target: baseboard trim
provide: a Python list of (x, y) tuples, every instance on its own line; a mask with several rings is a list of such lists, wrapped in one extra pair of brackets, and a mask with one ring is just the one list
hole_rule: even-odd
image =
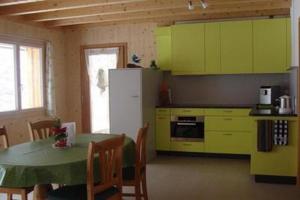
[(296, 185), (297, 183), (297, 179), (296, 177), (286, 176), (278, 176), (262, 175), (255, 175), (255, 182), (258, 183), (268, 183), (277, 184), (281, 184)]
[(217, 158), (237, 159), (250, 159), (250, 155), (238, 154), (229, 154), (211, 153), (203, 153), (187, 152), (183, 152), (165, 151), (157, 151), (157, 155), (177, 156), (181, 156), (198, 157)]

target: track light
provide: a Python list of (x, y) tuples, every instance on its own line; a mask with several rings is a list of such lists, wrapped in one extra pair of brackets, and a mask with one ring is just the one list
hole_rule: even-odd
[(194, 7), (192, 1), (189, 1), (188, 4), (188, 9), (190, 10), (194, 10)]
[(202, 9), (206, 9), (208, 7), (207, 3), (203, 0), (200, 0), (200, 4), (202, 8)]

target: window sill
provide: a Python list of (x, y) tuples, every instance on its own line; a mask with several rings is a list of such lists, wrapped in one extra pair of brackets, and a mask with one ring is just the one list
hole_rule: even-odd
[(28, 109), (19, 111), (14, 111), (0, 112), (0, 119), (17, 118), (29, 117), (40, 116), (46, 116), (46, 110), (43, 106), (42, 108), (38, 108)]

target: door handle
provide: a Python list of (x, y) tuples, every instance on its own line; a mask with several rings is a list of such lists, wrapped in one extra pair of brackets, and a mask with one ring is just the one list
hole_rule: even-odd
[(134, 98), (138, 98), (140, 96), (137, 95), (133, 95), (130, 97)]

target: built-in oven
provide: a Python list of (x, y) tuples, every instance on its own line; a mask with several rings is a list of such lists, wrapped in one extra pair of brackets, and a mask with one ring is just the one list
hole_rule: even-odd
[(204, 116), (171, 116), (171, 140), (174, 141), (204, 141)]

